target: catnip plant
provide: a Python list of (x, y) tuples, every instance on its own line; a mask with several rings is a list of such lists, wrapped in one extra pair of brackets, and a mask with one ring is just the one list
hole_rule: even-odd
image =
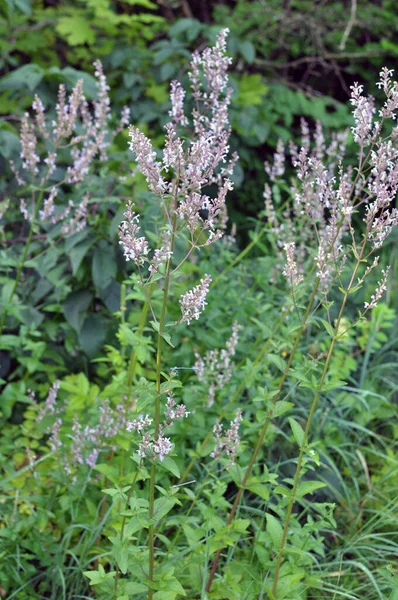
[[(288, 203), (280, 221), (277, 217), (270, 185), (265, 186), (265, 211), (280, 259), (280, 266), (290, 288), (293, 309), (298, 313), (298, 331), (278, 387), (269, 405), (269, 410), (227, 520), (227, 526), (232, 523), (273, 417), (284, 412), (280, 405), (285, 384), (296, 375), (291, 369), (298, 346), (306, 329), (314, 318), (320, 318), (330, 339), (328, 350), (318, 365), (318, 377), (306, 386), (313, 392), (304, 428), (294, 419), (289, 420), (299, 451), (294, 477), (286, 480), (287, 485), (281, 492), (284, 515), (281, 519), (281, 533), (273, 571), (273, 583), (263, 585), (270, 598), (278, 598), (283, 593), (284, 583), (278, 584), (283, 567), (285, 576), (289, 573), (288, 544), (293, 508), (305, 496), (324, 484), (313, 480), (300, 481), (319, 464), (319, 457), (310, 440), (310, 430), (321, 394), (343, 384), (329, 369), (335, 347), (344, 336), (363, 320), (371, 309), (376, 307), (386, 289), (390, 266), (382, 269), (378, 286), (371, 298), (366, 301), (355, 319), (348, 320), (345, 314), (350, 297), (362, 288), (365, 279), (379, 264), (379, 255), (375, 256), (394, 227), (398, 226), (398, 209), (394, 207), (398, 186), (398, 152), (397, 143), (398, 129), (394, 124), (398, 102), (398, 84), (392, 80), (392, 71), (384, 68), (377, 85), (385, 92), (386, 100), (377, 117), (373, 98), (364, 96), (362, 86), (355, 84), (352, 88), (351, 102), (355, 124), (351, 132), (358, 147), (358, 168), (344, 167), (343, 161), (347, 132), (333, 138), (329, 146), (326, 145), (321, 126), (317, 124), (313, 145), (310, 139), (308, 123), (302, 121), (302, 138), (301, 149), (292, 143), (289, 148), (292, 164), (297, 171), (291, 185)], [(279, 141), (273, 165), (266, 163), (265, 168), (271, 183), (284, 176), (286, 160), (284, 145)], [(215, 556), (205, 590), (211, 590), (221, 555), (221, 548)], [(300, 309), (309, 289), (310, 291), (306, 309)], [(392, 119), (392, 127), (387, 128), (388, 119)], [(326, 318), (318, 317), (322, 310)]]
[[(398, 86), (385, 69), (379, 83), (387, 98), (377, 117), (373, 99), (364, 95), (361, 86), (353, 86), (354, 126), (351, 133), (359, 148), (356, 169), (349, 165), (345, 155), (351, 132), (332, 135), (329, 143), (319, 123), (312, 134), (310, 125), (302, 119), (300, 145), (278, 143), (274, 161), (265, 165), (264, 209), (260, 235), (266, 235), (275, 256), (271, 268), (262, 274), (267, 286), (280, 288), (279, 321), (266, 324), (253, 320), (260, 330), (252, 348), (256, 356), (249, 366), (267, 383), (259, 386), (254, 403), (248, 391), (257, 380), (248, 367), (247, 380), (233, 362), (244, 325), (235, 320), (221, 350), (194, 351), (189, 374), (201, 387), (194, 407), (179, 398), (184, 383), (180, 364), (169, 370), (174, 351), (172, 335), (187, 330), (197, 321), (204, 322), (215, 285), (238, 264), (238, 256), (216, 278), (207, 272), (187, 283), (188, 266), (227, 234), (226, 200), (237, 155), (229, 156), (231, 127), (227, 116), (232, 94), (227, 73), (231, 60), (226, 54), (227, 30), (222, 30), (214, 46), (193, 54), (189, 72), (189, 95), (178, 80), (171, 83), (171, 104), (162, 153), (155, 150), (151, 141), (137, 126), (128, 127), (129, 147), (149, 189), (148, 206), (128, 200), (118, 232), (118, 243), (131, 274), (123, 284), (117, 338), (123, 350), (107, 345), (106, 356), (95, 360), (113, 362), (117, 367), (102, 392), (84, 378), (53, 383), (41, 408), (30, 392), (35, 424), (46, 429), (49, 448), (62, 470), (62, 481), (80, 485), (79, 472), (90, 471), (77, 497), (80, 510), (89, 480), (99, 473), (102, 497), (97, 510), (105, 533), (99, 535), (94, 560), (87, 561), (85, 573), (99, 598), (127, 599), (137, 596), (158, 600), (187, 596), (202, 598), (304, 598), (312, 565), (303, 549), (309, 540), (318, 551), (323, 527), (334, 523), (328, 503), (312, 503), (325, 518), (321, 525), (311, 522), (303, 525), (295, 509), (298, 504), (312, 505), (306, 497), (325, 485), (311, 476), (321, 464), (313, 425), (322, 395), (345, 384), (333, 367), (333, 357), (339, 345), (361, 327), (386, 290), (389, 266), (382, 268), (377, 289), (363, 301), (363, 309), (354, 317), (349, 310), (351, 299), (362, 293), (365, 279), (378, 268), (380, 247), (398, 222), (398, 211), (393, 206), (398, 186), (398, 128), (393, 125), (398, 103)], [(53, 122), (49, 128), (41, 100), (34, 98), (34, 120), (25, 115), (22, 122), (22, 168), (11, 165), (22, 188), (20, 210), (29, 224), (28, 238), (7, 300), (11, 306), (35, 237), (51, 223), (65, 237), (78, 233), (86, 226), (89, 198), (83, 184), (96, 157), (105, 161), (110, 142), (130, 121), (126, 108), (114, 130), (110, 125), (110, 101), (101, 63), (95, 62), (99, 96), (90, 109), (79, 81), (68, 98), (61, 86)], [(294, 409), (294, 391), (306, 389), (304, 419), (288, 418), (291, 434), (298, 449), (292, 474), (262, 463), (269, 440), (277, 449), (277, 435), (288, 437), (281, 418)], [(203, 435), (181, 477), (175, 458), (186, 459), (173, 438), (173, 427), (188, 425), (195, 411), (217, 413), (207, 433)], [(247, 591), (229, 565), (244, 556), (243, 567), (249, 572), (255, 552), (261, 566)], [(306, 352), (311, 328), (324, 328), (323, 352)], [(75, 413), (76, 403), (95, 398), (83, 424)], [(237, 377), (241, 379), (222, 407), (218, 395)], [(203, 475), (195, 493), (187, 487), (194, 468)], [(249, 493), (265, 502), (259, 507), (244, 506)], [(177, 483), (165, 490), (163, 472), (171, 474)], [(35, 457), (29, 448), (28, 467), (37, 476)], [(129, 309), (141, 305), (141, 313), (129, 322)], [(237, 518), (240, 510), (248, 509), (250, 519)], [(248, 437), (241, 442), (241, 427), (247, 425)], [(164, 521), (175, 506), (180, 515)], [(76, 191), (75, 201), (67, 200), (70, 188)], [(183, 533), (189, 545), (177, 545)], [(203, 521), (191, 519), (196, 508)], [(253, 404), (261, 405), (258, 419)], [(268, 376), (276, 365), (277, 376)], [(67, 395), (63, 406), (57, 398)], [(7, 307), (1, 325), (7, 321)]]
[[(146, 298), (157, 335), (155, 401), (153, 420), (148, 414), (128, 423), (128, 430), (139, 432), (138, 457), (150, 461), (148, 517), (148, 598), (152, 600), (156, 591), (155, 570), (156, 481), (158, 460), (162, 463), (173, 447), (171, 440), (164, 435), (164, 430), (173, 424), (175, 419), (189, 416), (185, 406), (176, 404), (172, 394), (168, 396), (162, 422), (162, 355), (164, 341), (170, 342), (170, 330), (184, 322), (188, 327), (193, 320), (198, 320), (205, 310), (212, 278), (208, 273), (178, 299), (182, 316), (175, 322), (168, 322), (168, 306), (173, 299), (173, 281), (179, 277), (179, 270), (195, 251), (215, 243), (224, 235), (227, 223), (226, 196), (233, 186), (229, 176), (237, 159), (236, 154), (228, 160), (230, 127), (228, 120), (228, 111), (232, 90), (228, 85), (227, 70), (231, 60), (226, 54), (227, 30), (222, 30), (214, 46), (192, 56), (189, 74), (193, 106), (190, 121), (184, 109), (185, 91), (177, 80), (171, 83), (171, 120), (165, 127), (165, 144), (161, 158), (157, 157), (150, 140), (137, 128), (129, 126), (130, 147), (140, 170), (145, 177), (150, 191), (156, 195), (162, 215), (161, 247), (151, 248), (150, 242), (141, 232), (139, 215), (134, 211), (133, 202), (129, 203), (120, 227), (120, 242), (126, 260), (134, 263), (137, 269), (140, 286)], [(232, 435), (227, 432), (226, 439), (221, 439), (221, 425), (218, 426), (215, 456), (224, 450), (234, 456), (238, 442), (239, 416), (236, 421)], [(163, 288), (160, 315), (155, 313), (148, 290), (153, 282)], [(237, 324), (228, 350), (223, 357), (222, 371), (225, 376), (237, 339)], [(174, 257), (176, 244), (181, 240), (186, 249), (177, 262)], [(217, 191), (212, 197), (206, 191), (213, 185)], [(196, 368), (204, 375), (204, 365)], [(131, 486), (127, 498), (129, 502), (133, 488)], [(115, 577), (115, 594), (119, 584)], [(123, 526), (120, 540), (123, 544)]]

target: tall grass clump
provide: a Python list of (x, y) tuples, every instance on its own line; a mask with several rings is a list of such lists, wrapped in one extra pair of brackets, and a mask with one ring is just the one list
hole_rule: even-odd
[[(22, 336), (41, 334), (24, 330), (23, 278), (38, 280), (43, 259), (58, 245), (71, 254), (72, 277), (67, 280), (65, 319), (77, 333), (69, 347), (76, 357), (79, 341), (92, 350), (93, 362), (85, 369), (57, 369), (55, 353), (47, 353), (35, 385), (34, 363), (21, 361), (15, 373), (25, 379), (23, 386), (6, 389), (10, 404), (24, 403), (21, 440), (26, 452), (7, 470), (2, 486), (7, 511), (2, 530), (18, 527), (22, 537), (6, 534), (9, 571), (0, 582), (23, 600), (30, 597), (173, 600), (177, 598), (251, 599), (378, 598), (397, 591), (393, 559), (398, 542), (383, 511), (395, 519), (394, 453), (387, 442), (391, 437), (393, 374), (386, 365), (381, 385), (376, 375), (382, 351), (395, 363), (385, 330), (392, 329), (395, 313), (382, 299), (390, 284), (383, 246), (398, 222), (398, 210), (393, 207), (398, 187), (398, 129), (394, 123), (398, 102), (398, 86), (385, 68), (378, 84), (387, 98), (379, 111), (357, 83), (352, 87), (353, 129), (328, 136), (317, 122), (314, 127), (302, 120), (300, 142), (279, 143), (273, 161), (265, 165), (264, 207), (249, 247), (236, 253), (233, 228), (227, 236), (227, 200), (238, 155), (230, 152), (228, 109), (234, 92), (228, 81), (227, 30), (222, 30), (213, 46), (191, 56), (187, 91), (179, 81), (171, 82), (171, 103), (162, 152), (136, 125), (128, 127), (129, 146), (135, 161), (134, 177), (129, 173), (131, 156), (117, 160), (123, 182), (119, 189), (114, 176), (99, 203), (99, 187), (130, 117), (127, 108), (119, 119), (112, 117), (106, 80), (100, 62), (95, 62), (98, 96), (90, 106), (78, 81), (68, 100), (63, 86), (50, 125), (40, 98), (35, 98), (32, 117), (24, 115), (21, 128), (21, 165), (11, 163), (20, 189), (20, 211), (28, 226), (21, 254), (6, 264), (1, 326), (6, 344), (14, 348), (19, 326)], [(92, 265), (95, 300), (91, 289), (74, 289), (84, 256), (96, 242)], [(110, 310), (108, 336), (92, 346), (100, 321), (84, 312), (91, 303), (101, 312), (100, 299)], [(380, 432), (361, 417), (358, 405), (372, 415), (382, 405)], [(353, 141), (357, 148), (357, 164), (350, 164), (345, 148)], [(107, 268), (119, 276), (116, 287), (107, 279)], [(40, 557), (39, 539), (52, 558)], [(125, 201), (130, 183), (135, 192)], [(118, 291), (116, 306), (109, 298)], [(254, 248), (263, 255), (250, 258)], [(26, 522), (17, 519), (25, 510)]]

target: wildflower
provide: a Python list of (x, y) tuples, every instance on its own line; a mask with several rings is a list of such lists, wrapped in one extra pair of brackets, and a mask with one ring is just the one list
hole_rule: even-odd
[(148, 183), (150, 189), (155, 193), (163, 195), (167, 188), (166, 183), (161, 174), (161, 166), (156, 159), (156, 154), (153, 150), (152, 144), (148, 138), (136, 128), (129, 126), (129, 135), (131, 139), (129, 146), (136, 156), (136, 160), (140, 168)]
[(182, 313), (181, 321), (186, 322), (189, 326), (193, 319), (198, 320), (201, 313), (207, 304), (206, 297), (209, 291), (209, 286), (212, 280), (210, 275), (206, 274), (200, 281), (200, 283), (191, 290), (187, 291), (180, 299), (180, 302)]
[(153, 450), (156, 456), (157, 454), (160, 461), (163, 461), (165, 456), (170, 453), (172, 448), (172, 444), (169, 438), (164, 437), (163, 435), (159, 435), (159, 436), (156, 440), (153, 445)]
[(382, 270), (382, 275), (383, 275), (382, 279), (378, 282), (378, 286), (375, 292), (371, 297), (371, 302), (365, 302), (364, 305), (366, 311), (376, 307), (379, 301), (384, 293), (387, 289), (387, 283), (388, 275), (390, 270), (390, 266), (387, 266), (387, 268)]
[(237, 321), (235, 321), (232, 328), (231, 337), (227, 340), (225, 348), (220, 351), (216, 350), (209, 351), (203, 358), (196, 352), (196, 361), (194, 367), (200, 382), (207, 383), (209, 387), (208, 396), (208, 407), (214, 404), (216, 390), (222, 389), (231, 377), (234, 365), (232, 359), (235, 353), (239, 337), (238, 333), (240, 327)]
[(99, 450), (98, 448), (94, 448), (90, 454), (85, 460), (86, 464), (92, 468), (94, 468), (95, 465), (99, 454)]
[(283, 275), (289, 280), (292, 286), (296, 285), (303, 280), (303, 276), (298, 274), (297, 264), (294, 259), (295, 246), (295, 242), (285, 243), (284, 246), (286, 254), (287, 262), (283, 271)]
[(39, 211), (39, 216), (42, 221), (46, 220), (47, 219), (51, 216), (53, 215), (55, 207), (54, 206), (54, 200), (56, 197), (58, 192), (57, 188), (52, 188), (48, 198), (45, 199), (43, 209)]
[[(89, 198), (89, 194), (87, 192), (82, 199), (80, 203), (76, 209), (74, 214), (69, 221), (64, 223), (61, 229), (62, 234), (65, 235), (75, 234), (76, 233), (83, 230), (87, 225), (87, 207)], [(70, 201), (68, 209), (66, 214), (69, 214), (70, 210), (74, 208), (74, 204)]]
[(188, 125), (188, 120), (185, 115), (183, 105), (184, 100), (185, 92), (181, 85), (178, 81), (171, 81), (171, 91), (170, 96), (172, 108), (169, 113), (173, 120), (177, 124), (184, 125)]
[(56, 414), (58, 412), (56, 406), (57, 397), (60, 387), (60, 383), (57, 379), (51, 386), (44, 404), (38, 414), (36, 421), (38, 424), (42, 421), (45, 416), (50, 415)]
[(50, 440), (50, 447), (52, 452), (58, 452), (62, 446), (62, 443), (60, 437), (60, 432), (62, 424), (62, 420), (61, 418), (57, 418), (53, 425)]
[(363, 86), (355, 83), (350, 89), (352, 90), (350, 102), (355, 107), (353, 113), (355, 125), (352, 129), (354, 140), (363, 147), (369, 145), (371, 142), (371, 135), (373, 127), (373, 120), (375, 112), (374, 99), (371, 97), (364, 97), (362, 94), (363, 90)]
[(150, 416), (148, 415), (144, 416), (146, 417), (140, 417), (131, 422), (127, 422), (126, 427), (126, 431), (130, 432), (131, 431), (135, 430), (139, 432), (140, 432), (145, 428), (150, 426), (152, 422), (152, 419), (148, 417)]
[(148, 242), (145, 237), (137, 237), (138, 232), (140, 231), (139, 221), (139, 217), (132, 209), (132, 204), (130, 201), (124, 214), (126, 220), (121, 223), (119, 230), (120, 243), (122, 246), (124, 255), (127, 261), (131, 260), (139, 265), (143, 264), (149, 251)]
[(22, 147), (20, 155), (22, 159), (22, 168), (32, 171), (32, 174), (37, 174), (39, 170), (37, 166), (40, 162), (40, 159), (37, 153), (37, 139), (34, 132), (34, 128), (29, 119), (29, 114), (25, 113), (22, 118), (21, 127), (21, 145)]
[(230, 460), (227, 468), (233, 465), (235, 461), (237, 451), (240, 443), (239, 430), (242, 419), (242, 413), (239, 408), (234, 419), (230, 424), (230, 427), (223, 437), (223, 426), (218, 421), (213, 428), (214, 437), (216, 444), (215, 448), (210, 455), (213, 458), (217, 458), (223, 454), (226, 454)]

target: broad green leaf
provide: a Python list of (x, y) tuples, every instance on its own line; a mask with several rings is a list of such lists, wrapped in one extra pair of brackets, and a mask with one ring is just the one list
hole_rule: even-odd
[(126, 575), (128, 568), (128, 559), (129, 555), (128, 550), (129, 540), (121, 540), (119, 536), (110, 536), (109, 539), (112, 543), (112, 554), (113, 554), (121, 572)]
[(100, 291), (107, 287), (115, 278), (117, 269), (116, 266), (116, 260), (114, 248), (113, 246), (103, 241), (101, 241), (99, 245), (95, 247), (93, 254), (92, 267), (92, 274), (95, 287)]
[(239, 50), (241, 54), (248, 64), (252, 64), (255, 58), (255, 54), (256, 54), (254, 45), (250, 42), (248, 41), (244, 41), (239, 43)]
[(280, 416), (291, 409), (294, 405), (294, 403), (285, 401), (277, 401), (273, 409), (271, 409), (273, 414), (273, 417), (277, 417)]
[(315, 481), (306, 481), (299, 483), (299, 484), (296, 491), (296, 498), (301, 498), (307, 494), (311, 494), (318, 489), (320, 489), (327, 486), (324, 483)]
[(73, 275), (76, 275), (82, 261), (92, 245), (96, 239), (91, 237), (85, 240), (80, 244), (74, 246), (69, 253), (70, 260), (71, 262)]
[(94, 357), (100, 349), (105, 340), (107, 331), (105, 319), (99, 315), (88, 315), (85, 320), (79, 333), (79, 342), (85, 353), (90, 357)]
[(90, 22), (84, 16), (80, 16), (78, 13), (71, 16), (60, 17), (56, 25), (56, 30), (71, 46), (87, 44), (90, 45), (94, 43), (95, 39), (95, 31), (91, 27)]
[(286, 369), (286, 363), (283, 359), (283, 358), (275, 354), (267, 354), (267, 359), (271, 362), (283, 373)]
[(162, 497), (155, 500), (154, 505), (154, 516), (153, 518), (155, 522), (161, 519), (170, 512), (170, 511), (176, 503), (178, 501), (174, 498)]
[(288, 420), (293, 433), (295, 439), (300, 449), (302, 447), (304, 439), (304, 431), (299, 423), (292, 418), (289, 418)]
[(252, 483), (254, 484), (249, 484), (246, 486), (249, 491), (255, 494), (261, 498), (266, 501), (268, 501), (270, 497), (270, 493), (268, 487), (265, 485), (261, 483)]
[(266, 530), (269, 534), (272, 540), (275, 549), (279, 549), (281, 543), (283, 531), (282, 527), (278, 519), (277, 519), (272, 515), (268, 513), (266, 516), (267, 523)]
[(147, 592), (148, 588), (147, 586), (141, 583), (135, 582), (128, 582), (124, 583), (124, 590), (127, 594), (132, 595)]
[(172, 473), (175, 477), (180, 478), (180, 473), (177, 465), (173, 459), (169, 456), (165, 456), (163, 461), (160, 463), (163, 468)]
[(31, 91), (35, 90), (44, 77), (45, 72), (39, 65), (31, 63), (16, 69), (1, 79), (0, 84), (0, 90), (22, 89), (27, 88)]
[(326, 330), (331, 338), (334, 338), (335, 334), (333, 327), (331, 326), (329, 322), (323, 319), (320, 319)]
[(81, 330), (88, 308), (90, 305), (93, 298), (92, 294), (87, 290), (81, 290), (79, 291), (71, 292), (66, 299), (64, 305), (64, 315), (71, 326), (78, 332)]

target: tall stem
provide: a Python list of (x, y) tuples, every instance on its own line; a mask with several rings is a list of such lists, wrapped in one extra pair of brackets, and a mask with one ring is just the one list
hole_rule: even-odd
[[(162, 306), (160, 315), (157, 342), (156, 369), (156, 391), (155, 414), (155, 419), (154, 423), (155, 427), (155, 439), (159, 437), (160, 421), (160, 398), (161, 376), (161, 364), (162, 336), (164, 332), (164, 328), (170, 281), (171, 257), (173, 251), (177, 218), (175, 213), (173, 219), (170, 246), (170, 254), (167, 262)], [(149, 557), (149, 581), (153, 583), (154, 579), (155, 548), (154, 544), (155, 532), (154, 524), (149, 525), (148, 535)], [(156, 464), (154, 460), (151, 465), (150, 478), (149, 501), (149, 520), (153, 520), (154, 514), (155, 490)], [(153, 590), (148, 587), (148, 600), (153, 600)]]
[[(248, 481), (267, 432), (270, 423), (273, 416), (273, 410), (279, 398), (285, 381), (287, 377), (296, 351), (305, 328), (308, 317), (310, 314), (319, 285), (319, 277), (315, 284), (305, 313), (303, 319), (302, 324), (298, 332), (291, 352), (285, 369), (280, 381), (277, 392), (274, 397), (269, 411), (260, 433), (257, 443), (253, 452), (248, 466), (246, 469), (244, 476), (227, 520), (227, 526), (231, 524), (233, 520)], [(213, 580), (217, 569), (220, 556), (223, 549), (219, 549), (216, 554), (213, 563), (205, 591), (210, 592)]]
[(336, 322), (333, 336), (325, 362), (320, 381), (313, 399), (305, 428), (302, 444), (300, 448), (298, 460), (292, 490), (287, 508), (283, 532), (276, 562), (272, 592), (275, 597), (277, 586), (284, 548), (286, 542), (291, 515), (300, 478), (302, 462), (307, 444), (311, 424), (327, 373), (334, 348), (339, 333), (339, 328), (350, 291), (352, 287), (360, 264), (362, 259), (366, 243), (366, 235), (363, 244), (348, 286), (345, 292), (339, 313)]

